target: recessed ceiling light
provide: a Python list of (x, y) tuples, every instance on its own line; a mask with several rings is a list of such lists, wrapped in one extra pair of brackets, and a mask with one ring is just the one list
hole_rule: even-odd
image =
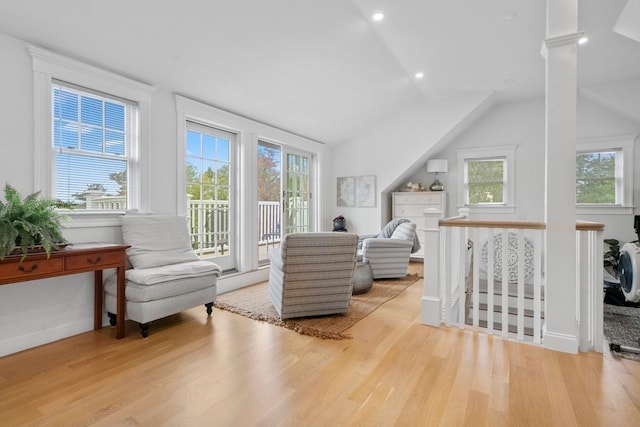
[(501, 21), (504, 22), (512, 21), (516, 19), (517, 18), (517, 14), (515, 13), (510, 13), (503, 16), (502, 15)]
[(380, 12), (375, 12), (372, 17), (373, 21), (374, 21), (378, 22), (383, 20), (384, 18), (384, 13)]
[(584, 36), (582, 37), (578, 40), (578, 44), (582, 45), (588, 42), (588, 37)]
[(424, 73), (422, 72), (418, 72), (415, 74), (415, 78), (418, 79), (422, 79), (424, 77)]

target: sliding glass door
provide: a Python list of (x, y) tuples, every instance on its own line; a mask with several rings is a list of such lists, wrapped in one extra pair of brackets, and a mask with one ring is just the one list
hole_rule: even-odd
[(311, 156), (307, 154), (290, 152), (286, 152), (284, 157), (286, 174), (285, 181), (286, 185), (283, 191), (283, 215), (285, 219), (285, 234), (292, 233), (309, 231), (310, 217), (310, 200), (311, 196), (310, 187), (310, 178)]
[(186, 147), (186, 171), (187, 209), (193, 248), (201, 258), (215, 258), (215, 262), (225, 270), (236, 269), (234, 225), (234, 187), (232, 179), (234, 166), (232, 148), (235, 143), (236, 135), (219, 129), (192, 122), (187, 122)]
[(311, 182), (312, 158), (311, 154), (292, 150), (269, 142), (259, 141), (258, 148), (258, 204), (259, 238), (258, 242), (259, 262), (262, 266), (268, 263), (267, 251), (271, 248), (278, 247), (282, 236), (288, 233), (310, 231), (311, 212)]

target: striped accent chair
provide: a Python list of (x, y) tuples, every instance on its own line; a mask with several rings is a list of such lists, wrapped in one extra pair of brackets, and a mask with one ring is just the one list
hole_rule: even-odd
[(412, 250), (416, 233), (416, 224), (411, 222), (406, 222), (397, 226), (393, 233), (389, 238), (379, 237), (372, 237), (362, 236), (362, 244), (359, 256), (365, 262), (369, 261), (374, 279), (391, 278), (400, 278), (406, 276)]
[(322, 232), (313, 233), (296, 233), (284, 235), (280, 248), (271, 249), (268, 254), (271, 265), (269, 279), (269, 296), (281, 319), (342, 313), (348, 312), (352, 293), (353, 279), (356, 260), (358, 236), (352, 233)]

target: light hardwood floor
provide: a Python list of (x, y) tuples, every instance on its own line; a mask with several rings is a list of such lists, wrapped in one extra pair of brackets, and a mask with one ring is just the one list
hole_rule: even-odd
[[(635, 426), (640, 425), (640, 363), (595, 353), (569, 355), (467, 331), (428, 327), (420, 324), (421, 279), (401, 294), (358, 323), (350, 331), (354, 339), (338, 341), (317, 339), (216, 309), (209, 320), (202, 306), (154, 323), (148, 339), (141, 339), (134, 324), (127, 324), (127, 338), (116, 342), (113, 329), (89, 332), (0, 359), (0, 426), (52, 425), (147, 426), (452, 426)], [(422, 264), (412, 264), (411, 270), (421, 269)]]

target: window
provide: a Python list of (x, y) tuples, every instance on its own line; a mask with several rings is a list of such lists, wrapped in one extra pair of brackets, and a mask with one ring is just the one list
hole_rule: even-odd
[(615, 137), (577, 140), (576, 167), (576, 200), (578, 213), (602, 213), (606, 211), (621, 213), (632, 213), (633, 205), (633, 160), (634, 136)]
[(154, 89), (149, 86), (67, 57), (33, 46), (28, 46), (33, 62), (34, 84), (34, 134), (36, 145), (34, 150), (35, 190), (42, 192), (43, 196), (59, 199), (72, 209), (67, 213), (74, 219), (66, 225), (72, 227), (119, 225), (118, 214), (126, 209), (147, 210), (148, 183), (146, 179), (149, 118), (149, 106)]
[(60, 201), (66, 206), (74, 209), (126, 211), (127, 207), (127, 190), (128, 174), (135, 169), (135, 160), (130, 153), (135, 152), (137, 107), (134, 103), (94, 93), (58, 82), (54, 82), (52, 89), (53, 132), (52, 139), (55, 161), (55, 183), (54, 198)]
[(476, 211), (480, 211), (484, 208), (494, 210), (498, 208), (507, 209), (513, 209), (514, 203), (514, 170), (515, 146), (506, 146), (504, 147), (490, 147), (458, 150), (458, 163), (461, 167), (458, 176), (460, 190), (459, 195), (459, 202), (461, 206), (469, 207)]
[(466, 171), (465, 175), (467, 184), (467, 199), (469, 205), (492, 204), (503, 204), (506, 199), (504, 193), (506, 186), (506, 178), (505, 174), (506, 170), (504, 157), (495, 159), (467, 159), (464, 166)]
[(579, 204), (615, 204), (618, 197), (616, 197), (616, 183), (620, 181), (621, 176), (616, 176), (616, 163), (621, 160), (621, 150), (609, 151), (585, 152), (576, 154), (576, 202)]
[(192, 244), (199, 256), (219, 258), (232, 253), (233, 247), (230, 237), (232, 211), (231, 198), (232, 194), (230, 177), (231, 165), (231, 147), (235, 140), (235, 134), (189, 121), (186, 124), (186, 177), (187, 213), (190, 223), (192, 239)]
[[(193, 191), (199, 191), (203, 203), (215, 203), (220, 215), (220, 222), (208, 225), (206, 221), (205, 209), (201, 210), (203, 220), (198, 219), (198, 227), (210, 227), (193, 233), (203, 237), (202, 257), (214, 256), (214, 261), (226, 272), (255, 272), (257, 278), (264, 281), (269, 270), (260, 270), (259, 242), (269, 239), (271, 245), (278, 230), (285, 231), (288, 218), (284, 218), (282, 205), (276, 206), (278, 218), (271, 218), (262, 226), (259, 222), (258, 213), (260, 209), (259, 194), (277, 205), (281, 199), (280, 182), (285, 181), (286, 163), (286, 151), (296, 146), (296, 151), (312, 153), (313, 164), (323, 157), (323, 145), (191, 99), (175, 94), (177, 119), (176, 187), (177, 201), (177, 214), (197, 218), (189, 205), (196, 201)], [(264, 177), (260, 172), (260, 162), (268, 161), (275, 170), (271, 170), (268, 180), (276, 180), (275, 202), (273, 193), (263, 193), (259, 183)], [(303, 206), (311, 219), (307, 222), (310, 231), (318, 228), (318, 201), (316, 197)], [(319, 168), (310, 165), (309, 192), (318, 190), (316, 176)], [(269, 148), (275, 148), (280, 152), (279, 165), (275, 165), (275, 152), (267, 153), (262, 149), (263, 158), (258, 155), (260, 146), (264, 147), (265, 141), (269, 141)], [(292, 208), (299, 209), (295, 213), (300, 212), (300, 204), (291, 204)], [(207, 189), (211, 189), (211, 198), (204, 197)], [(297, 191), (306, 191), (306, 187), (298, 186)], [(208, 232), (218, 233), (209, 237)], [(210, 163), (212, 173), (208, 173)], [(277, 223), (282, 220), (280, 229)], [(192, 231), (195, 224), (191, 222)]]
[(281, 146), (266, 141), (258, 140), (258, 169), (257, 173), (258, 197), (258, 225), (259, 229), (258, 252), (258, 265), (269, 265), (268, 252), (270, 247), (279, 247), (282, 231), (282, 181), (282, 156), (283, 150)]

